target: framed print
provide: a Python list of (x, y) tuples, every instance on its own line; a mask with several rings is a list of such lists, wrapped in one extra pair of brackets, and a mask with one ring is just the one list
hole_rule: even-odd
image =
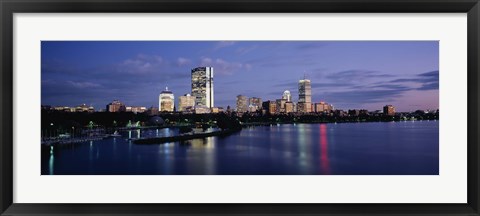
[(479, 215), (478, 144), (478, 114), (479, 6), (477, 0), (457, 1), (314, 1), (227, 1), (103, 1), (2, 1), (2, 42), (1, 201), (1, 215), (102, 214), (138, 215), (207, 215), (214, 214), (267, 215), (336, 214), (347, 215), (370, 214), (413, 215), (424, 214)]

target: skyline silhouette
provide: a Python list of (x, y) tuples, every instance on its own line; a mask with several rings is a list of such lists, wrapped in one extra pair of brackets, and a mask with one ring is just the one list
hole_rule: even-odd
[(63, 106), (75, 106), (85, 103), (100, 109), (115, 99), (133, 106), (157, 106), (158, 96), (167, 86), (177, 97), (191, 92), (191, 68), (203, 66), (214, 67), (214, 81), (215, 107), (235, 106), (236, 96), (259, 97), (266, 101), (280, 98), (285, 90), (291, 91), (293, 101), (298, 101), (298, 80), (305, 78), (312, 80), (312, 103), (324, 101), (334, 105), (338, 109), (358, 109), (379, 110), (386, 104), (393, 104), (399, 112), (418, 110), (438, 109), (439, 92), (438, 41), (42, 41), (42, 105)]

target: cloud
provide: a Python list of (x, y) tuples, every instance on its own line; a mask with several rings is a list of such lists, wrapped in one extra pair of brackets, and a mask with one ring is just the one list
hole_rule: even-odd
[(101, 87), (101, 85), (97, 83), (89, 82), (81, 82), (67, 81), (67, 84), (71, 85), (72, 87), (79, 88), (92, 88)]
[[(314, 82), (312, 83), (311, 84), (312, 88), (332, 87), (348, 86), (350, 86), (350, 84), (344, 83), (318, 83)], [(298, 82), (285, 82), (287, 83), (282, 83), (274, 85), (276, 87), (291, 87), (298, 88)]]
[(95, 108), (103, 108), (105, 104), (114, 99), (119, 99), (127, 103), (134, 105), (148, 105), (155, 104), (159, 93), (166, 85), (175, 89), (177, 94), (182, 94), (189, 91), (190, 70), (182, 70), (175, 65), (177, 59), (173, 59), (173, 64), (160, 56), (140, 54), (111, 64), (103, 65), (92, 68), (83, 68), (72, 66), (72, 71), (77, 71), (74, 73), (64, 74), (56, 71), (61, 69), (50, 68), (56, 73), (49, 73), (45, 71), (48, 68), (42, 67), (42, 87), (41, 91), (43, 104), (72, 106), (84, 103), (91, 103), (100, 104), (101, 106)]
[(124, 60), (122, 63), (114, 65), (113, 71), (118, 73), (135, 74), (135, 75), (142, 74), (151, 73), (157, 71), (162, 65), (163, 67), (164, 62), (163, 58), (161, 56), (153, 55), (138, 54), (136, 57)]
[(183, 66), (189, 65), (191, 64), (191, 60), (186, 58), (180, 57), (178, 59), (177, 57), (176, 64), (176, 65), (180, 67)]
[(187, 65), (190, 60), (182, 57), (169, 61), (160, 56), (140, 54), (132, 58), (126, 59), (118, 63), (108, 65), (104, 65), (99, 67), (86, 70), (77, 74), (77, 77), (82, 77), (89, 81), (93, 77), (98, 80), (106, 82), (111, 82), (112, 79), (119, 85), (121, 84), (127, 86), (134, 86), (138, 87), (139, 82), (145, 85), (163, 83), (169, 80), (183, 79), (190, 76), (190, 71), (179, 68), (178, 65), (181, 64)]
[(439, 82), (430, 82), (432, 83), (427, 83), (421, 84), (423, 85), (415, 90), (422, 90), (420, 91), (427, 90), (438, 90), (439, 88)]
[[(312, 79), (312, 93), (334, 103), (345, 104), (363, 104), (383, 102), (389, 102), (409, 91), (414, 91), (433, 90), (438, 89), (438, 71), (432, 71), (405, 78), (390, 80), (395, 76), (385, 74), (379, 71), (363, 70), (345, 70), (330, 75), (326, 75), (322, 82), (317, 82)], [(298, 82), (290, 82), (280, 83), (272, 87), (278, 87), (294, 89), (298, 89)]]
[(67, 75), (72, 74), (77, 74), (79, 70), (78, 69), (77, 67), (72, 66), (72, 65), (57, 59), (42, 59), (41, 67), (42, 75), (51, 74), (63, 74)]
[(420, 74), (417, 76), (426, 77), (438, 78), (437, 79), (439, 78), (439, 71), (437, 70), (433, 71), (432, 71)]
[(213, 67), (215, 72), (215, 74), (226, 75), (230, 75), (237, 71), (242, 70), (249, 70), (253, 67), (251, 64), (247, 63), (247, 64), (236, 62), (232, 62), (219, 58), (214, 59), (207, 57), (203, 57), (200, 59), (200, 63), (202, 67)]
[(253, 59), (247, 61), (245, 62), (250, 63), (260, 67), (279, 67), (295, 65), (309, 66), (316, 65), (322, 62), (313, 56), (309, 55), (281, 55), (277, 56), (273, 51), (271, 56), (270, 55)]
[(325, 98), (327, 98), (333, 103), (342, 103), (359, 104), (363, 104), (379, 102), (386, 102), (391, 101), (400, 96), (408, 90), (350, 90), (352, 91), (332, 92), (327, 92), (323, 94)]
[(234, 41), (219, 41), (221, 42), (217, 42), (214, 46), (214, 50), (216, 50), (231, 46), (235, 45), (237, 43)]
[(231, 62), (226, 61), (222, 59), (216, 59), (214, 64), (217, 69), (215, 70), (221, 74), (231, 74), (235, 71), (243, 68), (243, 66), (241, 63)]
[(43, 80), (41, 87), (41, 96), (42, 104), (48, 105), (59, 106), (75, 106), (79, 104), (85, 103), (90, 104), (94, 103), (97, 104), (106, 104), (106, 101), (102, 100), (103, 98), (98, 96), (105, 96), (118, 97), (115, 92), (118, 90), (113, 87), (106, 88), (102, 85), (97, 83), (89, 82), (68, 81), (52, 80)]
[(296, 48), (302, 50), (314, 50), (320, 48), (322, 48), (326, 46), (326, 44), (321, 42), (310, 42), (308, 43), (303, 43), (297, 46)]
[(212, 65), (213, 61), (211, 58), (206, 57), (202, 57), (200, 61), (200, 65), (203, 67), (207, 67)]
[(345, 82), (357, 82), (361, 80), (371, 80), (371, 78), (384, 78), (393, 77), (393, 75), (385, 74), (378, 71), (353, 69), (355, 70), (347, 70), (334, 73), (326, 76), (326, 78), (338, 81)]
[(366, 86), (369, 88), (376, 89), (381, 88), (379, 89), (396, 90), (414, 90), (414, 88), (408, 87), (404, 85), (394, 84), (382, 84), (378, 85)]
[(404, 78), (392, 80), (391, 79), (390, 83), (409, 83), (418, 84), (421, 86), (415, 89), (420, 91), (427, 90), (434, 90), (439, 88), (439, 70), (434, 70), (436, 71), (432, 71), (419, 74), (409, 78)]
[(257, 49), (259, 47), (256, 45), (252, 45), (254, 46), (243, 47), (239, 47), (235, 52), (240, 55), (243, 55), (253, 51)]

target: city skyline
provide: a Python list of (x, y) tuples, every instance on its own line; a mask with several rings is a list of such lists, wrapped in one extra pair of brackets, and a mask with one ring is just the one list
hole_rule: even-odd
[[(386, 104), (393, 104), (398, 111), (438, 109), (438, 41), (418, 41), (414, 42), (396, 41), (377, 42), (353, 41), (262, 42), (248, 41), (207, 41), (191, 42), (187, 41), (109, 42), (81, 42), (77, 41), (63, 42), (48, 41), (42, 43), (42, 105), (65, 106), (74, 106), (85, 103), (99, 109), (115, 99), (131, 105), (149, 107), (158, 103), (158, 94), (167, 87), (177, 96), (191, 93), (191, 69), (199, 67), (213, 67), (215, 71), (215, 107), (235, 107), (237, 95), (261, 98), (265, 101), (281, 98), (285, 90), (291, 91), (292, 101), (298, 102), (298, 82), (304, 76), (311, 81), (311, 89), (312, 104), (324, 101), (340, 109), (358, 109), (379, 110)], [(179, 106), (176, 99), (175, 106)]]

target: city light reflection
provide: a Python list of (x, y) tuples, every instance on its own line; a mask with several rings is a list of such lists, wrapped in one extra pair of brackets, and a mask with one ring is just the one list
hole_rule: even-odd
[(116, 137), (113, 137), (113, 154), (116, 159), (117, 151), (117, 141)]
[(89, 170), (92, 170), (93, 164), (93, 141), (89, 141), (89, 147), (90, 145), (89, 150)]
[(205, 150), (209, 151), (206, 157), (204, 157), (205, 169), (205, 173), (211, 175), (216, 174), (216, 153), (214, 149), (215, 148), (214, 139), (213, 137), (207, 137), (205, 141)]
[(89, 146), (90, 160), (92, 159), (93, 147), (93, 141), (89, 141)]
[(311, 137), (307, 134), (307, 130), (306, 129), (307, 125), (305, 124), (299, 124), (298, 127), (298, 136), (297, 134), (298, 142), (298, 164), (300, 168), (302, 173), (306, 174), (308, 173), (311, 166), (309, 162), (310, 158), (310, 153), (308, 149), (307, 148), (309, 144), (310, 146)]
[(54, 160), (53, 147), (52, 145), (50, 151), (49, 166), (49, 175), (53, 175), (54, 173)]
[(320, 157), (321, 167), (324, 175), (325, 174), (330, 174), (330, 163), (328, 155), (328, 145), (327, 128), (326, 124), (321, 124), (320, 127), (320, 145), (321, 153)]

